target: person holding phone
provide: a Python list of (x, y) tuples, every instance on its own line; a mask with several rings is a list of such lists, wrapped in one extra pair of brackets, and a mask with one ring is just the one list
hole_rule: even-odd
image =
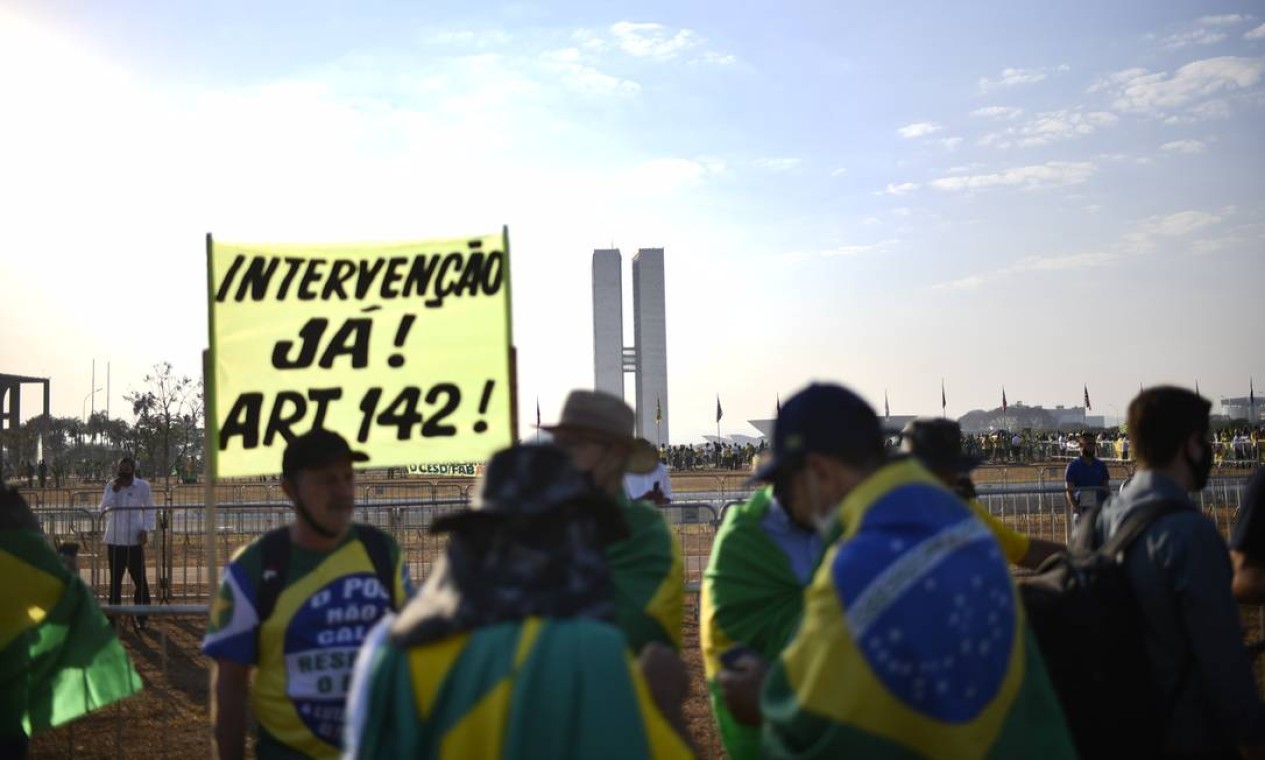
[[(99, 508), (106, 515), (104, 535), (107, 551), (110, 585), (108, 603), (116, 605), (121, 603), (121, 589), (124, 572), (130, 575), (135, 588), (134, 604), (149, 605), (151, 598), (147, 580), (144, 549), (149, 535), (154, 529), (156, 511), (149, 482), (135, 476), (135, 461), (130, 457), (124, 457), (118, 462), (115, 478), (106, 485)], [(147, 620), (146, 616), (137, 616), (136, 621), (137, 629), (145, 629)]]

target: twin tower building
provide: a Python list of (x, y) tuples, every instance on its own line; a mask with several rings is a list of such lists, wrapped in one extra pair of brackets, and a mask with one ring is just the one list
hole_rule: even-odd
[(624, 374), (634, 374), (635, 390), (635, 434), (657, 445), (669, 444), (669, 402), (667, 381), (664, 255), (663, 248), (642, 248), (632, 259), (633, 343), (631, 347), (625, 345), (623, 304), (622, 257), (618, 249), (594, 250), (592, 264), (595, 388), (625, 399)]

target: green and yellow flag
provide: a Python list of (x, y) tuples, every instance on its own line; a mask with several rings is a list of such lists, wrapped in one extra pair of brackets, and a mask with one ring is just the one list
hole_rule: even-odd
[(1074, 758), (1075, 750), (999, 546), (987, 527), (918, 463), (906, 460), (888, 465), (847, 496), (838, 513), (837, 534), (805, 594), (802, 626), (770, 671), (763, 694), (763, 754), (770, 757), (942, 758), (949, 760), (1020, 757)]
[(615, 590), (616, 624), (624, 633), (633, 652), (638, 652), (649, 642), (656, 641), (670, 645), (677, 650), (681, 649), (684, 608), (684, 568), (680, 544), (659, 510), (646, 502), (630, 500), (622, 494), (620, 500), (630, 532), (628, 538), (607, 547), (605, 552)]
[(139, 691), (142, 684), (127, 655), (83, 581), (68, 570), (40, 533), (32, 530), (0, 530), (0, 618), (0, 736), (12, 736), (20, 731), (32, 735), (69, 722)]
[(792, 637), (800, 618), (805, 583), (795, 574), (786, 553), (776, 545), (763, 526), (772, 504), (771, 486), (755, 491), (751, 501), (730, 508), (716, 536), (701, 592), (700, 641), (708, 687), (714, 713), (726, 752), (734, 760), (759, 757), (760, 728), (739, 725), (726, 708), (717, 680), (721, 668), (720, 657), (733, 645), (742, 644), (755, 650), (768, 661), (774, 661)]
[(379, 626), (361, 650), (350, 700), (345, 756), (355, 758), (600, 758), (606, 760), (691, 757), (688, 747), (659, 712), (621, 633), (609, 624), (587, 619), (547, 620), (532, 618), (493, 625), (406, 650), (386, 641), (386, 626)]

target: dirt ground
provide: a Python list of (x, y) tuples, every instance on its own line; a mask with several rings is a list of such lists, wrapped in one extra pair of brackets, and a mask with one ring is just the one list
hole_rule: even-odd
[[(120, 621), (121, 636), (146, 686), (141, 694), (60, 729), (36, 738), (32, 744), (32, 758), (205, 758), (210, 742), (208, 711), (208, 661), (198, 650), (206, 620), (200, 617), (154, 619), (146, 632), (137, 632), (128, 620)], [(723, 757), (708, 704), (698, 641), (696, 595), (687, 593), (684, 657), (692, 686), (685, 708), (688, 727), (703, 757)], [(747, 474), (706, 472), (673, 475), (673, 485), (680, 501), (688, 501), (687, 493), (719, 490), (741, 492)], [(1055, 483), (1061, 479), (1061, 465), (1048, 466), (985, 467), (978, 471), (977, 482), (1032, 483), (1057, 471)], [(1265, 627), (1265, 612), (1260, 608), (1243, 608), (1247, 641), (1259, 640)], [(700, 536), (700, 541), (685, 553), (706, 556), (711, 536)], [(686, 543), (694, 526), (678, 526)], [(1127, 474), (1113, 465), (1113, 479), (1121, 479)], [(696, 578), (701, 566), (687, 567), (687, 574)], [(1265, 672), (1257, 664), (1258, 683), (1265, 683)]]

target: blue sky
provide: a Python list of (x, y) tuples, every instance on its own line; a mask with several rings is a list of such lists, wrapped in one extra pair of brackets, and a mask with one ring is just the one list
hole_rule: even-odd
[(0, 167), (0, 281), (11, 284), (1, 306), (0, 371), (53, 376), (55, 413), (80, 414), (93, 358), (112, 364), (113, 411), (150, 365), (166, 359), (193, 375), (206, 338), (202, 235), (241, 240), (345, 240), (448, 236), (511, 227), (522, 420), (533, 420), (536, 397), (548, 422), (570, 388), (592, 385), (589, 255), (594, 247), (666, 248), (672, 438), (691, 441), (713, 430), (716, 393), (726, 408), (723, 430), (737, 432), (810, 379), (844, 381), (881, 407), (885, 390), (895, 413), (938, 413), (941, 376), (952, 415), (999, 403), (1003, 384), (1011, 402), (1076, 404), (1086, 383), (1100, 413), (1121, 412), (1140, 383), (1198, 383), (1208, 396), (1244, 395), (1251, 377), (1265, 377), (1260, 331), (1265, 315), (1265, 7), (1246, 2), (900, 3), (629, 4), (301, 3), (18, 2), (0, 12)]

